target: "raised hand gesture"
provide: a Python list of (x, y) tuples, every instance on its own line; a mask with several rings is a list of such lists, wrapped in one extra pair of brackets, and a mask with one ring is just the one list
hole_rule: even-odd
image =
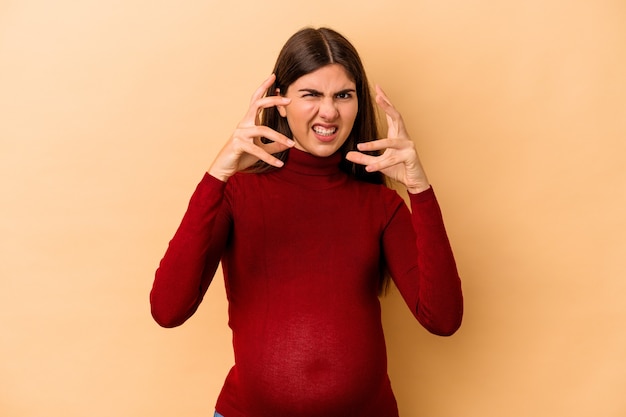
[(420, 161), (414, 144), (408, 134), (401, 115), (395, 108), (380, 87), (376, 85), (376, 102), (385, 112), (388, 125), (387, 137), (382, 139), (359, 143), (358, 147), (359, 151), (383, 151), (382, 155), (374, 156), (355, 151), (349, 152), (346, 157), (349, 161), (364, 165), (369, 172), (380, 171), (388, 177), (405, 185), (410, 193), (418, 193), (429, 188), (429, 183)]
[[(255, 92), (251, 99), (248, 111), (227, 142), (218, 154), (207, 172), (222, 181), (227, 181), (230, 176), (253, 165), (260, 160), (277, 167), (283, 167), (283, 162), (272, 155), (294, 146), (295, 142), (274, 130), (266, 126), (259, 125), (259, 116), (262, 109), (280, 105), (283, 106), (289, 103), (290, 99), (279, 96), (264, 96), (267, 90), (274, 82), (276, 76), (272, 74)], [(266, 138), (272, 141), (266, 144), (262, 142), (260, 138)]]

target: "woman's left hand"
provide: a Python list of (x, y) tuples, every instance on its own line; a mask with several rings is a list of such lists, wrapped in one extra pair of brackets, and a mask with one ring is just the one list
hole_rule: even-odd
[(359, 143), (357, 146), (359, 151), (383, 151), (382, 155), (374, 156), (355, 151), (350, 152), (345, 156), (349, 161), (366, 166), (368, 172), (379, 171), (392, 179), (405, 185), (410, 193), (418, 193), (431, 187), (420, 161), (414, 144), (408, 134), (401, 115), (395, 108), (380, 87), (376, 85), (376, 102), (385, 112), (388, 125), (387, 137), (382, 139)]

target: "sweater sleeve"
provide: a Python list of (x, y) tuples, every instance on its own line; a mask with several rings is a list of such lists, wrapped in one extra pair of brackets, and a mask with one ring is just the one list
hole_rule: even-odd
[(445, 228), (440, 208), (432, 188), (418, 194), (409, 194), (411, 213), (405, 204), (401, 204), (393, 215), (385, 233), (383, 242), (385, 255), (388, 263), (388, 267), (396, 285), (418, 321), (430, 332), (442, 336), (452, 335), (460, 327), (463, 313), (463, 298), (460, 279), (458, 274), (454, 257)]
[(165, 328), (179, 326), (195, 313), (214, 276), (227, 240), (230, 226), (230, 217), (224, 201), (225, 183), (206, 173), (191, 197), (187, 210), (156, 271), (153, 285), (150, 295), (151, 313), (156, 322)]

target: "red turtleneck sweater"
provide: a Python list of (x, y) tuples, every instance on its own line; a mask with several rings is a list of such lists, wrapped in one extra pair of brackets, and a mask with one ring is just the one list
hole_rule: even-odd
[(377, 294), (382, 266), (386, 267), (407, 304), (419, 322), (432, 333), (449, 336), (460, 326), (463, 306), (461, 285), (438, 205), (432, 189), (410, 196), (411, 212), (396, 192), (383, 186), (356, 181), (339, 170), (340, 155), (322, 159), (292, 148), (285, 167), (265, 174), (237, 174), (224, 183), (206, 174), (191, 198), (188, 209), (157, 270), (151, 296), (152, 315), (164, 328), (180, 325), (196, 311), (221, 259), (229, 305), (229, 325), (232, 329), (235, 364), (227, 377), (215, 409), (226, 417), (352, 417), (397, 416), (397, 408), (387, 373), (386, 353)]

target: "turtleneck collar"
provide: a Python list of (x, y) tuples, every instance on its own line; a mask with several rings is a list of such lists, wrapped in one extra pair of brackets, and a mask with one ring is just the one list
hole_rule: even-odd
[(289, 182), (301, 185), (307, 188), (316, 189), (321, 189), (330, 188), (342, 184), (349, 176), (339, 169), (342, 158), (341, 152), (337, 152), (329, 157), (319, 157), (292, 147), (289, 151), (287, 161), (283, 167), (275, 171), (280, 177)]

